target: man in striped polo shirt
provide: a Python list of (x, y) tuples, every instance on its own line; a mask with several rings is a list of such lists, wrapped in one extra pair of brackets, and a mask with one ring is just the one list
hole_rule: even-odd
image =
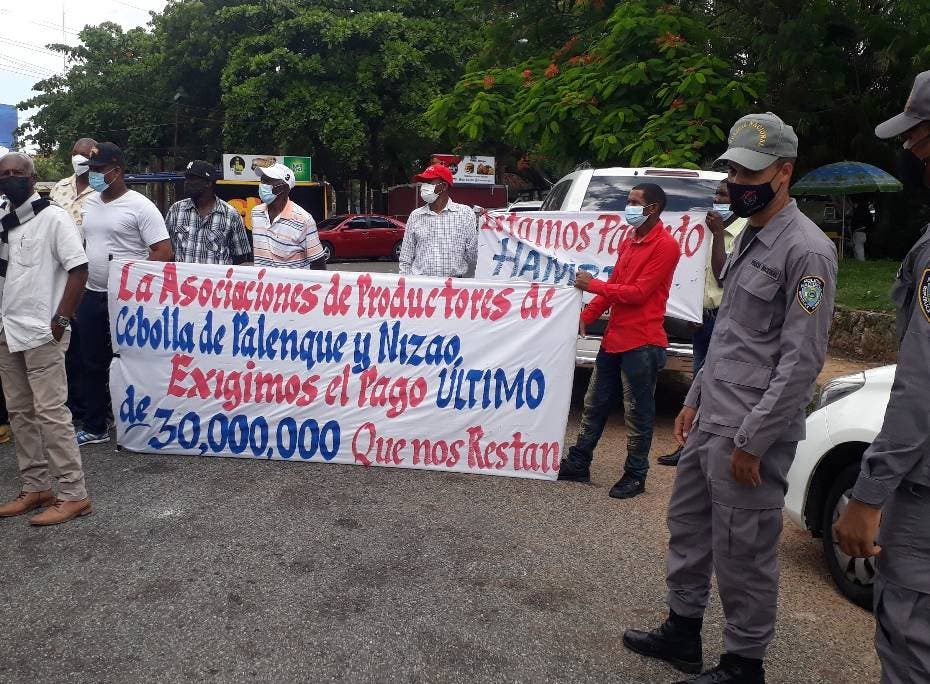
[(259, 196), (263, 203), (253, 208), (251, 212), (253, 241), (254, 265), (262, 267), (304, 268), (326, 270), (325, 253), (319, 239), (316, 224), (311, 214), (289, 199), (289, 194), (296, 184), (293, 171), (282, 164), (276, 164), (270, 167), (256, 169), (260, 174)]

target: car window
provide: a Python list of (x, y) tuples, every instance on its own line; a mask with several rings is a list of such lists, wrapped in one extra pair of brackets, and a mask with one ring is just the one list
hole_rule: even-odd
[(394, 228), (394, 224), (386, 219), (377, 217), (371, 217), (370, 220), (370, 227), (383, 229), (385, 228), (389, 229)]
[(352, 229), (365, 229), (368, 227), (366, 218), (362, 217), (360, 218), (356, 218), (351, 220), (346, 224), (347, 228)]
[(330, 230), (335, 228), (346, 219), (346, 215), (337, 215), (325, 219), (317, 224), (318, 230)]
[(643, 183), (654, 183), (663, 188), (668, 198), (667, 211), (686, 211), (694, 209), (708, 210), (712, 209), (713, 197), (719, 181), (710, 179), (665, 177), (653, 176), (649, 177), (611, 176), (593, 176), (586, 191), (581, 210), (588, 211), (621, 211), (625, 208), (630, 190), (637, 185)]
[(572, 184), (572, 179), (567, 179), (558, 183), (551, 189), (540, 207), (540, 211), (556, 211), (561, 209), (565, 198)]

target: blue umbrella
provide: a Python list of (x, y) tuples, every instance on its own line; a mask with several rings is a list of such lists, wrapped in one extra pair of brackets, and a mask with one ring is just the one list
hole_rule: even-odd
[(792, 195), (841, 195), (843, 199), (842, 218), (842, 229), (840, 245), (840, 258), (843, 258), (843, 244), (845, 240), (845, 220), (846, 216), (845, 195), (881, 192), (897, 192), (903, 189), (903, 184), (890, 174), (875, 166), (860, 162), (843, 161), (826, 165), (811, 171), (793, 185), (790, 191)]
[(866, 163), (845, 161), (822, 166), (810, 172), (792, 186), (791, 195), (840, 195), (883, 192), (897, 192), (903, 189), (902, 183), (890, 174), (875, 166)]

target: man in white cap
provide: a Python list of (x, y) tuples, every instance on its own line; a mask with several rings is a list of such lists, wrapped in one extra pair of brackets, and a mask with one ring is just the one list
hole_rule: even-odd
[(718, 160), (727, 162), (731, 210), (749, 220), (719, 276), (724, 291), (705, 364), (694, 380), (675, 425), (675, 437), (684, 447), (668, 509), (669, 549), (667, 559), (668, 619), (654, 631), (627, 630), (623, 645), (640, 654), (666, 661), (684, 672), (700, 673), (703, 668), (701, 636), (702, 619), (715, 573), (726, 620), (721, 664), (689, 681), (699, 684), (764, 684), (764, 653), (774, 634), (779, 580), (778, 550), (787, 477), (799, 441), (805, 437), (805, 410), (816, 378), (824, 363), (833, 311), (837, 266), (836, 249), (817, 226), (802, 214), (788, 193), (799, 143), (793, 129), (772, 113), (743, 116), (731, 129), (727, 151)]
[[(83, 242), (83, 221), (84, 205), (87, 198), (95, 192), (89, 183), (89, 168), (86, 164), (97, 143), (93, 138), (81, 138), (73, 144), (71, 160), (74, 174), (57, 182), (50, 192), (49, 199), (68, 211), (79, 231)], [(71, 341), (66, 354), (66, 362), (68, 389), (68, 407), (76, 420), (83, 420), (84, 408), (81, 392), (83, 381), (80, 341), (77, 325), (71, 327)]]
[(259, 196), (263, 203), (254, 207), (251, 214), (252, 224), (254, 261), (255, 266), (293, 268), (326, 269), (326, 255), (319, 239), (316, 225), (312, 215), (289, 198), (289, 194), (296, 184), (294, 173), (290, 168), (282, 164), (256, 169), (260, 175)]
[[(925, 229), (900, 267), (892, 294), (897, 309), (898, 363), (882, 430), (864, 454), (861, 471), (847, 508), (834, 527), (834, 536), (844, 551), (853, 557), (879, 557), (874, 586), (874, 608), (876, 619), (875, 645), (882, 664), (882, 684), (925, 682), (930, 678), (930, 434), (927, 401), (930, 396), (930, 230)], [(879, 138), (903, 137), (899, 174), (907, 189), (924, 193), (930, 186), (930, 70), (917, 75), (903, 112), (876, 127), (875, 132)]]

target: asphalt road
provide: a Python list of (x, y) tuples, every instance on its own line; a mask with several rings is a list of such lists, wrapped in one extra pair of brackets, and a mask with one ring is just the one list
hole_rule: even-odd
[[(103, 444), (84, 447), (84, 462), (96, 514), (56, 528), (32, 529), (23, 518), (0, 520), (3, 576), (0, 618), (0, 682), (272, 681), (277, 682), (671, 682), (681, 678), (674, 670), (627, 653), (620, 643), (624, 628), (655, 625), (664, 618), (665, 511), (674, 471), (655, 465), (644, 496), (622, 503), (606, 496), (621, 467), (625, 435), (620, 413), (612, 418), (597, 453), (591, 485), (350, 466), (131, 454)], [(823, 566), (819, 543), (786, 522), (779, 622), (767, 666), (770, 683), (878, 681), (878, 666), (872, 647), (873, 618), (837, 595)], [(671, 450), (671, 421), (685, 390), (679, 379), (667, 377), (657, 389), (660, 417), (652, 456)], [(704, 630), (705, 657), (709, 662), (720, 653), (723, 620), (719, 600), (713, 595)], [(0, 446), (0, 497), (14, 497), (19, 486), (12, 446)], [(587, 372), (577, 373), (567, 439), (576, 435)]]

